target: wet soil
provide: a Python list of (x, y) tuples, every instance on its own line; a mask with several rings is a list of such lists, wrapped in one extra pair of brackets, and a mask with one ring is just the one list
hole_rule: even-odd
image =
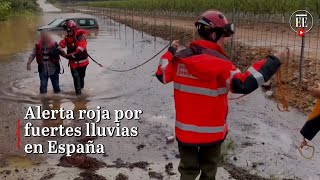
[[(174, 106), (171, 85), (163, 86), (153, 75), (158, 64), (156, 59), (138, 69), (127, 73), (114, 73), (101, 68), (92, 62), (88, 67), (86, 79), (86, 85), (83, 96), (75, 96), (70, 73), (67, 68), (65, 74), (61, 76), (61, 84), (63, 91), (60, 95), (54, 95), (50, 86), (49, 93), (46, 97), (39, 96), (38, 91), (39, 79), (37, 73), (25, 71), (25, 63), (30, 51), (36, 40), (29, 40), (28, 46), (20, 53), (7, 56), (1, 56), (0, 81), (3, 86), (0, 87), (0, 121), (3, 125), (0, 129), (0, 159), (4, 159), (7, 165), (0, 169), (0, 179), (16, 180), (21, 178), (28, 179), (34, 179), (55, 173), (54, 179), (77, 178), (86, 169), (93, 169), (95, 175), (89, 174), (90, 177), (102, 176), (107, 179), (114, 179), (119, 173), (126, 174), (130, 180), (150, 179), (149, 172), (161, 173), (164, 179), (180, 179), (177, 169), (179, 161), (176, 156), (178, 152), (176, 142), (166, 145), (166, 137), (174, 135)], [(241, 167), (252, 174), (258, 174), (264, 177), (274, 177), (279, 179), (292, 178), (296, 179), (317, 177), (319, 172), (316, 168), (320, 165), (319, 152), (317, 151), (312, 161), (306, 161), (298, 154), (297, 147), (301, 139), (298, 131), (304, 122), (305, 116), (294, 109), (286, 114), (278, 111), (274, 102), (265, 98), (262, 90), (258, 90), (252, 94), (238, 100), (230, 101), (230, 113), (228, 119), (230, 126), (229, 137), (233, 143), (228, 143), (224, 152), (226, 156), (226, 161), (231, 161), (237, 167)], [(45, 154), (41, 155), (27, 155), (21, 150), (15, 148), (15, 131), (16, 119), (24, 115), (29, 105), (41, 105), (47, 109), (56, 109), (60, 107), (73, 110), (86, 109), (95, 109), (97, 105), (104, 107), (112, 111), (116, 109), (141, 109), (145, 112), (139, 121), (123, 121), (122, 126), (130, 127), (135, 126), (139, 127), (139, 136), (135, 138), (102, 138), (94, 139), (95, 143), (105, 144), (105, 155), (89, 154), (93, 158), (92, 165), (81, 165), (81, 162), (87, 162), (88, 158), (80, 157), (69, 159), (60, 155)], [(126, 69), (136, 65), (151, 57), (169, 43), (160, 38), (156, 38), (108, 19), (98, 17), (100, 28), (98, 35), (88, 36), (88, 47), (90, 54), (106, 66), (119, 69)], [(54, 126), (62, 124), (68, 126), (84, 126), (82, 121), (58, 121), (38, 121), (33, 123), (38, 126)], [(56, 17), (74, 15), (68, 13), (64, 14), (46, 13), (41, 16), (40, 25), (48, 23)], [(40, 143), (45, 145), (50, 138), (22, 138), (22, 148), (25, 143)], [(54, 137), (61, 143), (77, 143), (78, 138)], [(232, 178), (220, 167), (217, 176), (222, 180), (226, 180)], [(112, 126), (112, 122), (104, 121), (100, 126)], [(57, 166), (61, 158), (68, 167)], [(252, 146), (240, 147), (248, 141), (252, 143)], [(319, 144), (319, 139), (314, 139), (314, 145)], [(56, 41), (62, 38), (58, 35), (54, 35)], [(142, 144), (146, 146), (141, 149), (136, 148)], [(67, 67), (67, 62), (63, 60), (63, 65)], [(85, 142), (89, 139), (83, 138), (81, 142)], [(36, 64), (31, 67), (36, 71)], [(26, 122), (22, 120), (22, 127)], [(171, 161), (172, 165), (166, 167)], [(176, 175), (168, 175), (172, 173)]]
[(115, 180), (128, 180), (129, 178), (127, 175), (120, 173), (116, 176)]
[(51, 173), (49, 174), (44, 176), (39, 179), (41, 180), (49, 180), (54, 178), (55, 177), (55, 173)]
[[(286, 84), (288, 90), (285, 94), (290, 105), (306, 113), (310, 112), (315, 104), (314, 100), (307, 88), (313, 87), (320, 79), (320, 75), (317, 70), (318, 64), (317, 58), (320, 53), (319, 50), (311, 48), (317, 47), (320, 35), (319, 32), (313, 31), (310, 32), (311, 36), (307, 46), (308, 56), (305, 61), (304, 68), (304, 75), (302, 84), (299, 83), (299, 63), (300, 59), (299, 55), (300, 51), (296, 46), (299, 42), (294, 32), (290, 33), (291, 29), (285, 24), (260, 23), (255, 21), (248, 20), (247, 22), (238, 22), (239, 26), (237, 30), (238, 32), (235, 37), (236, 41), (233, 49), (231, 52), (231, 56), (236, 65), (242, 70), (246, 70), (252, 63), (262, 59), (271, 53), (278, 49), (283, 49), (284, 47), (288, 47), (292, 49), (291, 60), (289, 66), (289, 70), (286, 76), (291, 77)], [(162, 37), (163, 39), (170, 40), (170, 34), (172, 33), (173, 39), (179, 39), (183, 37), (181, 44), (185, 46), (189, 44), (195, 37), (194, 36), (195, 30), (193, 25), (194, 19), (193, 17), (188, 17), (184, 18), (180, 17), (174, 17), (172, 21), (173, 28), (170, 30), (170, 18), (165, 16), (157, 17), (156, 25), (154, 22), (154, 17), (135, 12), (134, 14), (124, 14), (118, 15), (117, 10), (111, 18), (121, 23), (138, 30), (143, 31), (154, 36)], [(275, 92), (275, 99), (279, 101), (282, 97), (275, 86), (271, 86)], [(263, 38), (266, 38), (271, 43), (263, 42)], [(283, 35), (284, 32), (288, 33), (288, 38)], [(282, 32), (282, 36), (276, 34), (280, 31)], [(252, 38), (256, 33), (256, 41)], [(259, 41), (260, 35), (262, 43)], [(249, 22), (250, 27), (247, 26)], [(263, 31), (266, 35), (262, 34)], [(106, 13), (105, 15), (110, 15)], [(273, 29), (270, 28), (271, 25)]]
[(126, 168), (130, 169), (139, 168), (143, 170), (147, 170), (147, 167), (151, 164), (145, 161), (141, 161), (132, 163), (128, 162), (124, 162), (122, 159), (118, 158), (115, 162), (114, 160), (114, 165), (107, 165), (108, 168)]
[(146, 145), (142, 144), (141, 144), (137, 146), (137, 150), (139, 151), (143, 149)]
[(170, 176), (175, 175), (175, 173), (171, 171), (173, 171), (173, 164), (171, 163), (169, 163), (165, 165), (165, 172)]
[(157, 172), (152, 171), (151, 170), (148, 174), (151, 179), (157, 179), (162, 180), (164, 178), (162, 174)]
[(81, 176), (74, 179), (75, 180), (107, 180), (106, 178), (100, 175), (98, 175), (90, 171), (84, 171), (86, 172), (81, 172), (80, 175)]
[(67, 167), (77, 167), (81, 169), (92, 171), (95, 171), (101, 168), (106, 167), (106, 163), (99, 161), (96, 159), (88, 156), (84, 154), (74, 154), (70, 156), (69, 157), (65, 155), (61, 157), (58, 166)]
[(230, 173), (233, 178), (239, 180), (272, 180), (269, 178), (264, 178), (258, 175), (254, 175), (247, 171), (247, 170), (237, 167), (233, 166), (235, 165), (229, 164), (225, 164), (224, 166), (226, 170)]

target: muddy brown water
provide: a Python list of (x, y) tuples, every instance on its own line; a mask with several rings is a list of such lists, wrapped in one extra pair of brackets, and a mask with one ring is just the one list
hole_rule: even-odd
[[(17, 20), (31, 27), (29, 33), (25, 33), (23, 28), (15, 29), (24, 43), (17, 42), (17, 38), (12, 36), (11, 41), (21, 48), (17, 51), (12, 51), (8, 47), (7, 53), (0, 55), (0, 124), (0, 172), (4, 169), (10, 169), (12, 174), (0, 173), (0, 179), (9, 178), (6, 179), (39, 179), (48, 171), (54, 175), (54, 179), (62, 179), (76, 177), (81, 173), (77, 168), (60, 169), (57, 165), (62, 155), (43, 154), (39, 155), (26, 155), (22, 149), (16, 149), (15, 128), (17, 118), (23, 118), (28, 106), (41, 105), (48, 109), (57, 109), (61, 107), (72, 110), (85, 109), (95, 109), (98, 105), (105, 109), (112, 111), (116, 109), (142, 109), (144, 112), (139, 121), (122, 121), (122, 126), (139, 126), (139, 136), (135, 138), (113, 138), (109, 137), (94, 139), (95, 144), (101, 143), (105, 145), (106, 154), (100, 155), (90, 155), (111, 167), (118, 164), (114, 162), (120, 161), (126, 164), (144, 162), (150, 163), (147, 170), (162, 174), (165, 179), (178, 179), (177, 166), (179, 161), (178, 156), (177, 143), (166, 144), (166, 137), (174, 135), (174, 107), (172, 94), (173, 90), (172, 85), (162, 86), (153, 75), (158, 63), (157, 59), (136, 70), (126, 73), (115, 73), (99, 67), (91, 61), (88, 67), (85, 88), (82, 96), (75, 96), (73, 86), (71, 74), (66, 61), (62, 59), (65, 72), (60, 78), (62, 93), (58, 95), (52, 94), (52, 88), (49, 82), (49, 92), (47, 96), (40, 96), (38, 92), (39, 80), (36, 70), (36, 62), (33, 63), (31, 72), (26, 70), (26, 62), (30, 52), (37, 38), (37, 33), (31, 30), (41, 25), (46, 24), (57, 17), (75, 15), (67, 13), (52, 13), (48, 12), (38, 17), (34, 17), (33, 22)], [(318, 149), (315, 158), (311, 161), (307, 161), (301, 158), (296, 148), (301, 139), (299, 135), (299, 128), (303, 125), (305, 116), (295, 110), (288, 113), (278, 112), (274, 102), (265, 98), (262, 91), (258, 90), (252, 94), (239, 100), (230, 102), (230, 114), (228, 118), (230, 125), (229, 137), (234, 141), (235, 151), (231, 152), (228, 157), (235, 165), (243, 167), (253, 173), (257, 173), (267, 177), (273, 176), (283, 178), (302, 179), (319, 176), (320, 155)], [(89, 35), (88, 40), (88, 49), (91, 55), (104, 65), (117, 69), (127, 69), (142, 62), (155, 54), (168, 43), (159, 38), (154, 42), (154, 38), (108, 19), (102, 19), (98, 17), (100, 28), (99, 33)], [(148, 171), (137, 168), (129, 170), (110, 168), (105, 168), (97, 171), (97, 174), (102, 175), (108, 179), (114, 179), (120, 172), (129, 175), (129, 179), (149, 179)], [(46, 145), (48, 140), (57, 140), (61, 143), (77, 143), (80, 138), (71, 137), (37, 138), (28, 138), (22, 137), (22, 147), (27, 143), (40, 143)], [(68, 126), (83, 126), (85, 122), (77, 121), (46, 121), (33, 122), (35, 126), (57, 126), (61, 124)], [(164, 165), (173, 162), (173, 170), (176, 176), (168, 176)], [(113, 122), (103, 120), (98, 126), (114, 126)], [(2, 31), (7, 32), (16, 27), (13, 22), (7, 29)], [(319, 150), (319, 138), (315, 138), (314, 144)], [(60, 40), (62, 36), (54, 35), (55, 40)], [(252, 169), (250, 164), (260, 164)], [(22, 130), (26, 121), (22, 121)], [(143, 144), (144, 148), (136, 148)], [(23, 32), (27, 37), (22, 36)], [(14, 170), (19, 169), (19, 173)]]
[[(146, 98), (140, 94), (150, 88), (149, 82), (157, 80), (152, 76), (158, 60), (155, 60), (148, 68), (144, 67), (127, 73), (114, 73), (100, 67), (91, 61), (88, 67), (84, 92), (82, 96), (75, 96), (72, 79), (66, 60), (62, 58), (65, 73), (60, 76), (60, 82), (62, 93), (57, 95), (53, 94), (50, 82), (48, 88), (47, 96), (39, 95), (39, 80), (36, 62), (34, 61), (30, 72), (25, 69), (28, 57), (38, 38), (38, 33), (35, 31), (38, 26), (46, 24), (56, 18), (64, 16), (74, 16), (83, 14), (65, 13), (44, 13), (43, 15), (30, 18), (17, 18), (1, 27), (0, 31), (5, 38), (8, 44), (0, 44), (1, 49), (0, 60), (1, 83), (0, 92), (0, 121), (4, 126), (0, 126), (0, 153), (2, 157), (10, 157), (7, 163), (21, 167), (13, 160), (19, 157), (26, 159), (25, 165), (27, 166), (31, 163), (27, 159), (31, 159), (32, 163), (47, 160), (56, 162), (59, 156), (38, 155), (34, 156), (24, 154), (23, 149), (16, 149), (15, 128), (15, 123), (18, 118), (22, 119), (26, 112), (26, 107), (41, 105), (46, 109), (58, 109), (62, 107), (73, 110), (84, 109), (95, 109), (98, 105), (111, 111), (114, 109), (140, 109), (144, 107), (149, 107), (154, 102), (161, 103), (157, 97)], [(87, 37), (88, 43), (88, 51), (94, 58), (105, 66), (112, 67), (116, 69), (127, 69), (140, 63), (152, 56), (165, 46), (166, 42), (159, 39), (155, 42), (153, 37), (141, 33), (123, 25), (114, 22), (109, 20), (99, 19), (100, 28), (99, 32), (92, 33)], [(107, 146), (107, 153), (111, 149), (126, 149), (129, 142), (135, 144), (135, 140), (125, 140), (116, 138), (113, 140), (106, 138), (97, 140)], [(80, 126), (76, 121), (41, 121), (33, 122), (35, 126), (57, 126), (63, 123), (72, 126)], [(22, 148), (27, 143), (34, 143), (39, 142), (46, 145), (47, 138), (26, 138), (22, 137)], [(161, 149), (160, 140), (156, 138), (151, 138), (148, 144)], [(76, 138), (56, 138), (61, 142), (76, 143)], [(142, 122), (132, 122), (128, 124), (123, 123), (122, 126), (140, 126)], [(61, 34), (54, 33), (53, 38), (58, 41), (61, 40)], [(111, 126), (110, 122), (101, 122), (101, 126)], [(170, 128), (160, 133), (173, 130)], [(22, 121), (22, 129), (26, 122)], [(132, 150), (136, 152), (136, 144)], [(131, 150), (125, 150), (122, 154), (131, 154), (124, 152)], [(130, 96), (135, 96), (135, 98), (127, 98)], [(148, 129), (138, 131), (141, 133)], [(119, 154), (113, 156), (119, 158)], [(153, 96), (151, 92), (147, 95)], [(157, 157), (162, 157), (162, 153)]]

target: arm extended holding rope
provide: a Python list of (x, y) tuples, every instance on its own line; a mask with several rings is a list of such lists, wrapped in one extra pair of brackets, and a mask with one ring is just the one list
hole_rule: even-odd
[[(311, 113), (309, 114), (307, 122), (304, 125), (300, 131), (300, 132), (304, 139), (299, 147), (299, 151), (302, 156), (307, 159), (312, 159), (314, 155), (315, 151), (315, 150), (314, 146), (309, 145), (307, 140), (311, 141), (316, 135), (320, 130), (320, 100), (318, 99), (316, 104)], [(318, 85), (311, 90), (311, 95), (315, 97), (316, 98), (320, 98), (320, 84), (318, 83), (316, 84)], [(305, 156), (303, 152), (304, 147), (308, 147), (311, 148), (312, 152), (310, 156)]]
[(227, 80), (227, 85), (232, 93), (243, 94), (248, 94), (252, 92), (262, 85), (262, 84), (270, 79), (277, 71), (281, 65), (282, 64), (286, 64), (289, 59), (287, 58), (289, 54), (289, 49), (284, 49), (286, 50), (280, 51), (272, 55), (267, 56), (266, 58), (253, 64), (247, 71), (243, 73), (232, 65), (232, 67), (230, 71), (226, 72), (225, 77)]

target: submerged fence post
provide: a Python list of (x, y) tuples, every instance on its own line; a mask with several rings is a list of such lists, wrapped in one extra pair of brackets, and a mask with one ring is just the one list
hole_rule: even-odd
[[(305, 41), (305, 33), (302, 37), (301, 48), (300, 58), (299, 71), (299, 85), (301, 85), (302, 84), (303, 74), (304, 57)], [(305, 0), (303, 2), (304, 7), (306, 7), (306, 3)]]
[(142, 39), (144, 36), (144, 18), (143, 18), (145, 13), (146, 12), (144, 12), (141, 17), (142, 19), (141, 18), (142, 22), (142, 32), (141, 30), (142, 34)]
[[(231, 36), (230, 51), (230, 55), (232, 61), (233, 59), (233, 51), (234, 39), (234, 35)], [(235, 27), (235, 6), (233, 9), (232, 18), (232, 22), (234, 25)]]
[(173, 38), (172, 35), (173, 37), (172, 30), (172, 5), (170, 8), (170, 41), (174, 40), (173, 39)]
[(156, 42), (157, 32), (156, 29), (157, 31), (156, 24), (157, 26), (156, 19), (156, 13), (154, 10), (154, 42), (155, 40)]
[(303, 77), (303, 73), (304, 57), (305, 41), (305, 36), (306, 35), (302, 36), (301, 49), (300, 57), (299, 72), (299, 84), (301, 85)]

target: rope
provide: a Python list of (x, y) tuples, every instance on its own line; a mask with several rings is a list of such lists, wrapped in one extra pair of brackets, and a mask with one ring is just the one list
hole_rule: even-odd
[(279, 69), (276, 73), (275, 82), (276, 80), (277, 90), (280, 97), (280, 102), (277, 103), (277, 107), (279, 111), (284, 112), (289, 112), (289, 106), (288, 99), (286, 94), (287, 90), (288, 76), (288, 72), (290, 53), (289, 49), (287, 47), (288, 52), (287, 53), (287, 60), (285, 64), (284, 63), (284, 67), (286, 70), (285, 84), (282, 83), (282, 71), (280, 67)]
[[(122, 70), (109, 68), (104, 66), (100, 63), (98, 62), (88, 54), (88, 55), (95, 63), (101, 67), (102, 67), (108, 70), (115, 72), (128, 72), (138, 68), (146, 64), (155, 58), (162, 52), (166, 49), (171, 45), (173, 41), (169, 41), (171, 42), (169, 43), (157, 53), (153, 56), (147, 60), (140, 64), (131, 68)], [(184, 38), (191, 35), (188, 34), (183, 36), (178, 40), (180, 41)]]
[[(303, 158), (304, 157), (306, 159), (310, 160), (314, 157), (315, 151), (315, 147), (311, 145), (310, 146), (306, 140), (305, 138), (299, 147), (299, 152)], [(305, 156), (303, 152), (304, 147), (307, 147), (312, 149), (312, 152), (310, 156)]]
[(237, 100), (242, 98), (248, 95), (249, 94), (244, 94), (238, 97), (234, 97), (233, 99), (232, 95), (229, 99), (228, 97), (228, 100)]

